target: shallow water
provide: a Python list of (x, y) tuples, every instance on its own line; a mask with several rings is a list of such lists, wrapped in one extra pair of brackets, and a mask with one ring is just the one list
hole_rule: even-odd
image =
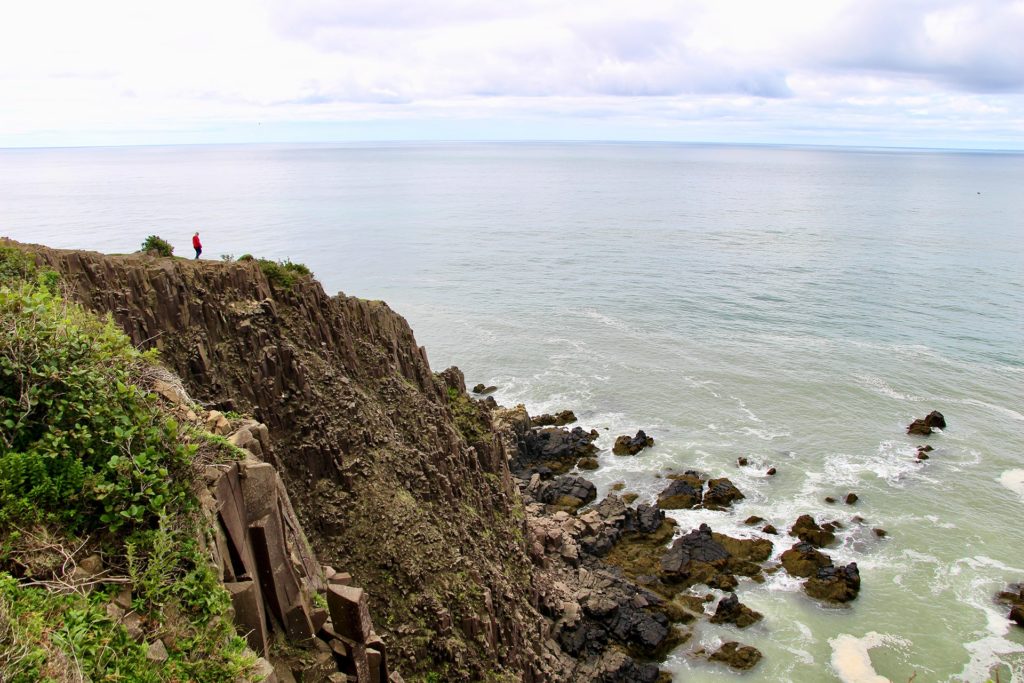
[[(766, 656), (746, 681), (980, 681), (999, 669), (1001, 680), (1024, 681), (1024, 631), (1013, 629), (991, 596), (1010, 582), (1024, 580), (1024, 195), (1024, 155), (843, 149), (580, 143), (207, 147), (0, 151), (0, 235), (57, 246), (131, 252), (151, 232), (169, 239), (186, 255), (193, 230), (202, 231), (206, 256), (249, 253), (306, 262), (330, 290), (383, 299), (409, 319), (437, 370), (457, 363), (471, 383), (496, 384), (499, 403), (525, 403), (532, 413), (572, 407), (584, 427), (601, 429), (601, 469), (592, 475), (603, 495), (616, 480), (650, 501), (665, 484), (664, 470), (694, 468), (730, 477), (748, 497), (729, 512), (672, 512), (685, 528), (703, 522), (732, 535), (756, 535), (742, 520), (756, 514), (784, 530), (802, 513), (845, 524), (832, 557), (859, 563), (862, 594), (849, 608), (825, 608), (806, 597), (783, 571), (762, 585), (741, 581), (740, 599), (767, 617), (744, 631), (704, 623), (669, 663), (680, 681), (732, 681), (736, 674), (688, 659), (684, 652), (730, 639), (754, 645)], [(613, 438), (640, 428), (656, 438), (657, 446), (633, 458), (610, 455)], [(950, 426), (929, 438), (909, 438), (904, 426), (934, 409), (944, 413)], [(915, 462), (916, 445), (934, 445), (927, 462)], [(774, 538), (777, 556), (791, 544), (782, 536)], [(852, 490), (861, 498), (853, 507), (840, 502)]]

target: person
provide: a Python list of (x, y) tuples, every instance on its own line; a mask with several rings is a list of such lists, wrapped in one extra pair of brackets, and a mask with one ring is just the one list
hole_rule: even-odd
[(202, 246), (199, 235), (198, 230), (194, 235), (192, 239), (192, 243), (196, 253), (195, 258), (199, 259), (202, 252)]

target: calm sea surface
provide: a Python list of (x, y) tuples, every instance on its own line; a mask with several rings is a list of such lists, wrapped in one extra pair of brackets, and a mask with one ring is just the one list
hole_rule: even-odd
[[(748, 497), (731, 512), (672, 512), (685, 529), (704, 521), (730, 535), (757, 535), (741, 521), (758, 514), (782, 530), (803, 513), (844, 523), (834, 560), (859, 563), (863, 581), (861, 595), (849, 608), (823, 609), (781, 571), (761, 585), (744, 580), (736, 592), (767, 618), (744, 631), (704, 623), (669, 663), (680, 681), (726, 681), (737, 677), (720, 667), (690, 661), (684, 652), (734, 639), (759, 647), (766, 657), (746, 681), (903, 681), (986, 681), (1024, 681), (1024, 630), (1011, 627), (992, 595), (1024, 572), (1024, 154), (844, 149), (581, 143), (174, 147), (103, 149), (0, 150), (0, 235), (60, 247), (127, 253), (155, 232), (188, 256), (192, 232), (200, 230), (208, 258), (246, 253), (307, 263), (329, 290), (384, 300), (409, 319), (437, 370), (457, 363), (472, 383), (496, 384), (499, 403), (525, 403), (532, 413), (571, 407), (607, 450), (616, 435), (646, 429), (658, 445), (634, 459), (603, 453), (594, 479), (603, 493), (617, 480), (649, 501), (665, 486), (665, 468), (695, 468), (731, 478)], [(937, 450), (919, 464), (905, 425), (935, 408), (946, 415), (948, 429), (927, 439)], [(851, 508), (840, 502), (852, 490), (861, 500)], [(776, 556), (792, 541), (778, 536)]]

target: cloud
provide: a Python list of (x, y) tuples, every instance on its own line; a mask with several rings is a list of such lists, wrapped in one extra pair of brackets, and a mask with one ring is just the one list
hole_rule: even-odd
[(819, 140), (831, 129), (835, 140), (874, 129), (877, 138), (917, 140), (932, 139), (969, 139), (989, 130), (996, 139), (1024, 147), (1024, 0), (662, 0), (331, 0), (180, 0), (163, 6), (130, 0), (38, 0), (14, 4), (0, 25), (0, 147), (51, 134), (73, 143), (76, 131), (98, 131), (115, 138), (120, 131), (244, 130), (252, 122), (285, 126), (334, 125), (337, 132), (371, 130), (398, 136), (471, 135), (504, 137), (509, 130), (530, 131), (532, 136), (583, 135), (655, 139)]

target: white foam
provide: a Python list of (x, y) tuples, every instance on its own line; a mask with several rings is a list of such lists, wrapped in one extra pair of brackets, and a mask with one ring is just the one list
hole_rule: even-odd
[(828, 641), (833, 650), (831, 663), (842, 683), (893, 683), (890, 679), (876, 673), (869, 657), (869, 649), (889, 644), (909, 646), (909, 641), (889, 635), (869, 631), (862, 639), (849, 634), (842, 634)]
[(1005, 470), (1001, 475), (998, 480), (1000, 484), (1019, 495), (1024, 499), (1024, 469)]

